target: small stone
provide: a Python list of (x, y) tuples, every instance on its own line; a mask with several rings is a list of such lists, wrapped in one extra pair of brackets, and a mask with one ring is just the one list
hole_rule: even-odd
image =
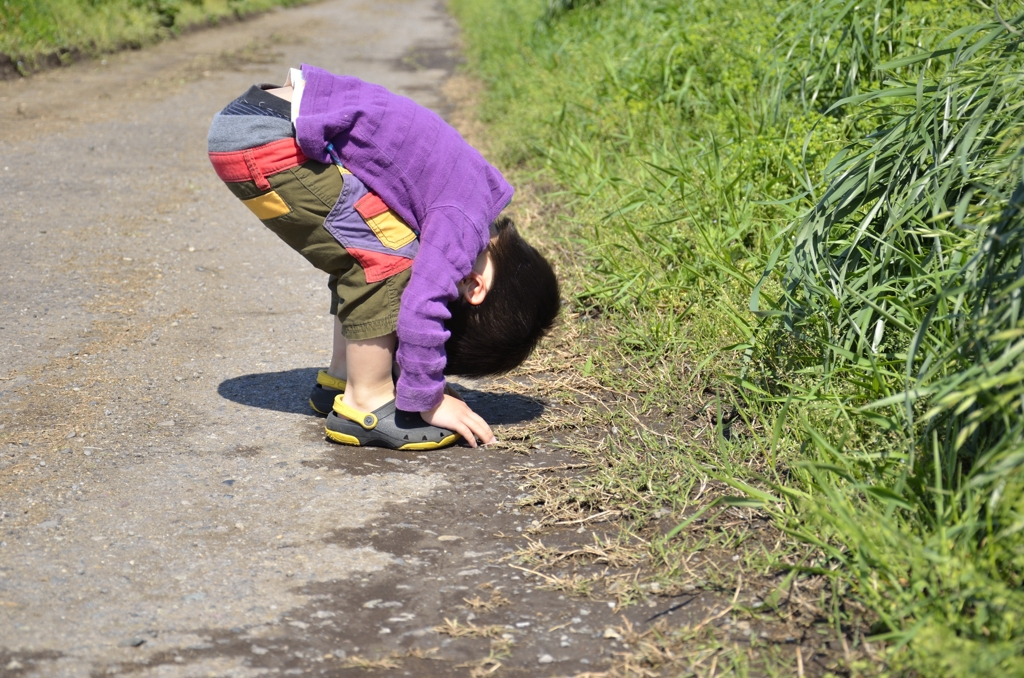
[(441, 535), (437, 537), (437, 541), (446, 542), (450, 542), (462, 539), (462, 537), (453, 535)]
[(602, 636), (604, 639), (621, 640), (622, 636), (614, 629), (609, 627), (605, 629)]
[(549, 654), (545, 653), (545, 654), (538, 656), (538, 663), (543, 664), (549, 664), (554, 662), (555, 660), (553, 656)]
[(263, 655), (267, 653), (268, 649), (255, 645), (251, 645), (251, 653), (258, 655)]
[(76, 437), (77, 433), (76, 431), (72, 431), (66, 435), (66, 439), (72, 439)]
[(4, 668), (9, 671), (13, 671), (18, 670), (23, 668), (23, 665), (15, 659), (11, 659), (11, 661)]
[(374, 609), (384, 600), (380, 599), (374, 599), (364, 603), (362, 606), (365, 609)]
[(382, 627), (378, 632), (379, 635), (391, 634), (391, 629), (386, 627)]
[(456, 574), (459, 576), (472, 576), (482, 574), (481, 570), (477, 569), (469, 569), (460, 571)]
[(123, 640), (118, 643), (118, 647), (139, 647), (146, 643), (146, 639), (138, 637), (135, 637)]

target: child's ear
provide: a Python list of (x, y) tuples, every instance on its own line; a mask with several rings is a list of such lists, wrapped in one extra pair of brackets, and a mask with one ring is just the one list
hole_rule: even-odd
[(482, 274), (472, 271), (459, 282), (458, 288), (461, 295), (470, 305), (478, 305), (483, 302), (487, 292), (486, 280)]

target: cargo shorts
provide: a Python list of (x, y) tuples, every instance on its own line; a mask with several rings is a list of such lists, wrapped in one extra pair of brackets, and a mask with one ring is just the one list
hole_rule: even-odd
[[(383, 336), (395, 332), (401, 295), (409, 281), (411, 260), (392, 259), (391, 270), (371, 274), (339, 240), (324, 224), (330, 215), (337, 215), (339, 202), (346, 199), (346, 191), (355, 191), (366, 198), (367, 190), (358, 179), (338, 165), (326, 164), (305, 158), (292, 136), (268, 142), (265, 136), (253, 140), (260, 146), (247, 147), (245, 135), (233, 129), (229, 141), (240, 149), (231, 151), (210, 152), (211, 161), (230, 191), (238, 198), (276, 235), (318, 269), (327, 273), (331, 299), (330, 312), (340, 320), (345, 339), (359, 341)], [(387, 242), (387, 235), (399, 232), (406, 247), (416, 235), (381, 202), (377, 215), (363, 213), (364, 220), (377, 228), (366, 227), (366, 232)], [(211, 131), (211, 141), (215, 135), (215, 126)]]

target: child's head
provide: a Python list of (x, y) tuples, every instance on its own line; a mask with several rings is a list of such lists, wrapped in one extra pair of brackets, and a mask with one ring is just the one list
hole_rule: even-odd
[(483, 299), (474, 305), (462, 295), (449, 304), (450, 318), (445, 324), (451, 335), (445, 346), (447, 361), (445, 373), (475, 377), (499, 374), (510, 371), (525, 361), (540, 340), (551, 328), (560, 306), (559, 286), (552, 267), (546, 259), (520, 237), (512, 221), (505, 216), (494, 223), (497, 233), (486, 251), (494, 275)]

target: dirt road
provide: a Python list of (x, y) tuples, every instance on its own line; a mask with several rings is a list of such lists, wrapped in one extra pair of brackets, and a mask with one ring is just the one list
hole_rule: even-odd
[[(571, 675), (600, 668), (617, 646), (603, 630), (623, 617), (605, 600), (578, 601), (538, 587), (507, 559), (531, 521), (517, 507), (518, 477), (513, 468), (560, 463), (544, 437), (530, 439), (537, 453), (523, 458), (506, 449), (409, 454), (338, 447), (323, 440), (323, 420), (310, 416), (304, 399), (330, 348), (328, 297), (323, 278), (261, 226), (219, 183), (205, 156), (205, 134), (213, 114), (253, 82), (281, 82), (288, 67), (307, 62), (377, 82), (446, 113), (441, 87), (457, 59), (455, 26), (434, 0), (334, 0), (193, 34), (156, 47), (0, 85), (0, 557), (0, 676), (163, 676), (349, 675), (375, 665), (388, 675), (468, 675), (501, 665), (500, 675)], [(547, 416), (541, 400), (469, 383), (466, 396), (499, 430)]]

